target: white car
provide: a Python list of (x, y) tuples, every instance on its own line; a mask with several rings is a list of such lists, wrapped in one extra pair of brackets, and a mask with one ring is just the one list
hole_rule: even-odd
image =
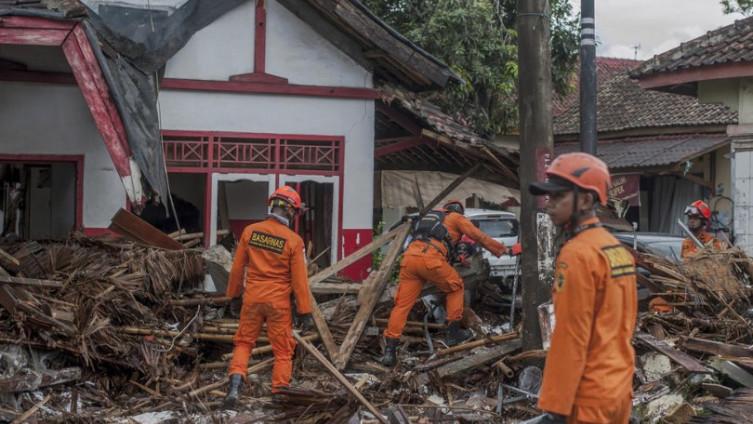
[[(511, 247), (518, 242), (519, 228), (519, 223), (514, 213), (484, 209), (467, 208), (464, 215), (482, 231), (506, 246)], [(491, 278), (496, 279), (507, 280), (513, 277), (515, 270), (516, 259), (514, 256), (504, 255), (498, 258), (483, 248), (483, 257), (488, 260), (491, 270)]]

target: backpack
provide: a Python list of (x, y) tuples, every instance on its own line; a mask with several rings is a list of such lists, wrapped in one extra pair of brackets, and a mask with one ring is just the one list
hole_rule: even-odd
[(427, 241), (431, 239), (434, 239), (444, 243), (448, 241), (449, 237), (449, 232), (443, 223), (446, 216), (445, 212), (437, 210), (433, 210), (426, 214), (414, 223), (412, 234), (413, 239)]

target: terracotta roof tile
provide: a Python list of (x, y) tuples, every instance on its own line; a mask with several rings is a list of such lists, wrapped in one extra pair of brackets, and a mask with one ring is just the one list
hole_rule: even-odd
[(632, 77), (639, 79), (653, 74), (683, 70), (705, 66), (741, 62), (753, 61), (753, 16), (737, 21), (731, 24), (709, 32), (692, 40), (685, 42), (674, 48), (645, 61), (631, 73)]
[[(647, 128), (684, 127), (737, 124), (737, 114), (725, 106), (718, 104), (702, 104), (694, 97), (642, 89), (636, 81), (630, 79), (627, 69), (606, 76), (602, 74), (597, 75), (600, 81), (597, 94), (598, 108), (597, 124), (599, 132), (612, 132), (632, 129)], [(553, 119), (554, 133), (558, 135), (579, 134), (579, 105), (577, 99), (570, 106), (556, 114)]]

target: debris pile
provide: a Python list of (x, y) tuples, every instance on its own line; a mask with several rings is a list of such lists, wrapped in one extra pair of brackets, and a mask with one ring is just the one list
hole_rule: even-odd
[(727, 423), (750, 422), (750, 412), (753, 408), (753, 348), (753, 335), (751, 301), (753, 274), (753, 260), (736, 247), (722, 251), (706, 250), (689, 260), (679, 263), (647, 254), (636, 253), (639, 270), (639, 286), (649, 290), (651, 306), (643, 304), (634, 344), (638, 355), (635, 390), (635, 412), (642, 422), (703, 423)]

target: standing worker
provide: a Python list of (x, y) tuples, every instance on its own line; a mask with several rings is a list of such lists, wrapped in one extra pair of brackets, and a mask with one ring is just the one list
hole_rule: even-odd
[[(295, 295), (298, 315), (303, 317), (304, 329), (313, 328), (311, 317), (312, 308), (309, 293), (304, 247), (301, 237), (290, 229), (290, 223), (301, 210), (301, 199), (298, 193), (287, 185), (277, 189), (269, 199), (270, 214), (266, 220), (247, 226), (244, 230), (236, 250), (226, 293), (228, 297), (234, 298), (244, 294), (238, 331), (234, 338), (234, 351), (228, 372), (230, 382), (225, 404), (231, 408), (238, 399), (241, 382), (246, 377), (249, 358), (265, 321), (267, 326), (267, 333), (275, 359), (272, 374), (272, 393), (278, 393), (288, 387), (292, 372), (292, 357), (296, 343), (292, 335), (291, 292)], [(245, 268), (245, 288), (241, 285)]]
[[(701, 200), (697, 200), (686, 207), (684, 213), (687, 218), (687, 224), (688, 228), (699, 241), (706, 247), (710, 247), (717, 250), (723, 250), (726, 244), (720, 240), (715, 238), (707, 229), (711, 219), (711, 210), (707, 204)], [(681, 258), (686, 259), (698, 254), (700, 250), (696, 243), (689, 237), (683, 239), (681, 254)]]
[(547, 170), (547, 182), (531, 184), (529, 189), (533, 195), (548, 195), (547, 212), (555, 225), (564, 230), (569, 237), (557, 255), (552, 294), (556, 321), (546, 362), (538, 406), (546, 414), (528, 422), (543, 423), (596, 423), (627, 424), (631, 413), (632, 384), (634, 369), (634, 352), (631, 341), (636, 323), (637, 307), (636, 269), (633, 257), (601, 224), (594, 211), (598, 204), (607, 205), (607, 192), (611, 179), (606, 163), (586, 153), (571, 153), (558, 156)]
[(478, 243), (498, 257), (509, 251), (503, 244), (495, 240), (480, 230), (464, 216), (464, 208), (461, 202), (454, 200), (445, 204), (442, 210), (434, 210), (421, 217), (414, 227), (413, 240), (406, 250), (401, 261), (398, 288), (388, 324), (384, 334), (386, 343), (385, 354), (381, 362), (386, 366), (394, 366), (397, 361), (397, 349), (402, 331), (410, 312), (421, 292), (423, 285), (427, 281), (435, 285), (446, 294), (446, 305), (448, 324), (447, 344), (452, 346), (463, 342), (472, 336), (471, 332), (460, 327), (464, 304), (464, 283), (456, 270), (451, 266), (450, 261), (455, 247), (464, 234)]

